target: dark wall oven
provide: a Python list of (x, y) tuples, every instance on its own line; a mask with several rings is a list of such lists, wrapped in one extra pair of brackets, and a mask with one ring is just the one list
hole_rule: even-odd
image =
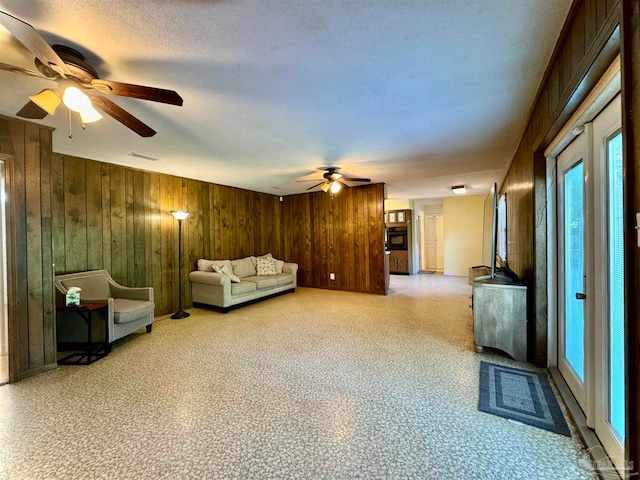
[(408, 246), (407, 227), (388, 227), (387, 230), (387, 250), (407, 250)]

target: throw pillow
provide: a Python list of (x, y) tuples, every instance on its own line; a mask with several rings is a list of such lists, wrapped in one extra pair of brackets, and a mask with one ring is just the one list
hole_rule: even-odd
[(272, 254), (270, 253), (265, 254), (260, 256), (250, 256), (251, 259), (255, 268), (257, 268), (257, 260), (263, 258), (267, 258), (271, 259), (272, 258)]
[(275, 275), (277, 274), (275, 262), (271, 259), (265, 258), (261, 258), (257, 260), (257, 275), (260, 276)]
[(225, 264), (221, 267), (215, 266), (217, 265), (212, 265), (212, 269), (216, 272), (220, 274), (228, 276), (233, 283), (240, 283), (240, 278), (234, 274), (229, 266)]
[(231, 265), (233, 269), (233, 273), (241, 278), (249, 276), (256, 276), (256, 271), (252, 261), (250, 257), (245, 257), (244, 259), (231, 260)]
[(285, 262), (274, 258), (273, 261), (275, 262), (276, 270), (276, 271), (278, 274), (283, 273), (283, 267)]

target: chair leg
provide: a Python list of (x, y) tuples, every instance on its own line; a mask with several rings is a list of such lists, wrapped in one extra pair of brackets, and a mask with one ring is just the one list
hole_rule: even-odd
[(146, 325), (146, 331), (147, 333), (151, 333), (153, 325), (154, 324), (148, 324), (150, 325)]

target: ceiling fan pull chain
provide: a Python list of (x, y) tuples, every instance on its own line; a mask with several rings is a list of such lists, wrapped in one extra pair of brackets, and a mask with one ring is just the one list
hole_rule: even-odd
[(69, 131), (68, 135), (69, 139), (72, 139), (73, 137), (71, 130), (71, 110), (68, 109), (68, 117)]

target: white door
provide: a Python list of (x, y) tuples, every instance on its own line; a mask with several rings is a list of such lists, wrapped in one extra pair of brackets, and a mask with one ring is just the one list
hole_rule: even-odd
[(558, 300), (558, 367), (583, 411), (587, 412), (587, 394), (585, 384), (586, 375), (585, 350), (585, 245), (585, 190), (584, 186), (585, 172), (585, 134), (580, 134), (558, 157), (558, 261), (559, 285)]
[(622, 159), (621, 100), (619, 96), (593, 120), (594, 183), (595, 187), (594, 196), (594, 249), (596, 253), (595, 273), (595, 397), (596, 433), (605, 448), (619, 468), (623, 468), (625, 427), (624, 346), (624, 273)]
[(444, 252), (443, 229), (443, 215), (438, 214), (427, 216), (425, 222), (425, 270), (431, 270), (440, 271), (444, 270)]
[(437, 244), (436, 249), (436, 271), (444, 271), (444, 238), (443, 219), (443, 215), (436, 215), (436, 240)]

